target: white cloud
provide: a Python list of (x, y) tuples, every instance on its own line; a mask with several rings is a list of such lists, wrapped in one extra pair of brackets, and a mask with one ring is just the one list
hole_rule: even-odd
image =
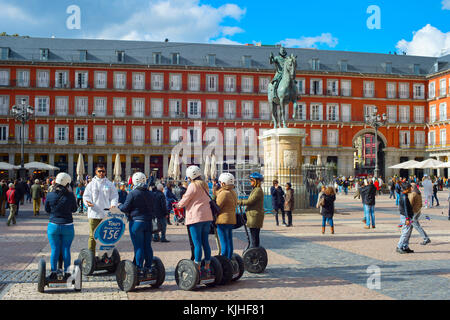
[(296, 39), (288, 38), (279, 42), (286, 47), (290, 47), (311, 48), (316, 48), (318, 44), (323, 44), (333, 48), (338, 44), (338, 38), (333, 37), (331, 33), (323, 33), (319, 36), (311, 37), (303, 37)]
[(401, 52), (405, 52), (409, 55), (438, 57), (450, 53), (450, 32), (445, 33), (434, 27), (429, 24), (417, 31), (413, 32), (413, 37), (411, 41), (408, 41), (404, 39), (400, 40), (395, 47)]
[(210, 40), (209, 43), (216, 44), (236, 45), (242, 45), (242, 43), (235, 41), (229, 39), (224, 37), (222, 37), (214, 40)]
[(450, 0), (442, 0), (442, 9), (445, 10), (450, 10)]
[(0, 1), (0, 8), (1, 6), (0, 15), (0, 21), (1, 19), (4, 24), (5, 20), (10, 21), (16, 23), (20, 22), (21, 23), (33, 24), (33, 25), (37, 23), (36, 18), (30, 15), (20, 8), (18, 7), (3, 1)]
[(225, 26), (221, 25), (225, 19), (229, 19), (240, 20), (247, 11), (233, 4), (225, 4), (217, 8), (208, 5), (200, 4), (199, 0), (160, 0), (158, 1), (148, 1), (148, 4), (134, 13), (124, 22), (106, 26), (103, 30), (90, 36), (95, 38), (131, 40), (162, 41), (167, 38), (171, 41), (192, 42), (233, 41), (224, 37), (245, 31), (238, 27)]

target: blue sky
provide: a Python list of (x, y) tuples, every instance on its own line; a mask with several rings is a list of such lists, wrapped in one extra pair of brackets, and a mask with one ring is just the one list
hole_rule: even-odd
[[(385, 53), (396, 51), (414, 55), (438, 56), (450, 53), (450, 0), (433, 0), (429, 1), (409, 0), (384, 1), (374, 0), (333, 1), (327, 0), (317, 1), (290, 0), (278, 1), (231, 0), (227, 1), (207, 0), (65, 0), (52, 1), (31, 0), (0, 0), (0, 32), (38, 37), (79, 38), (93, 38), (162, 41), (167, 38), (171, 41), (235, 44), (253, 43), (272, 44), (281, 43), (288, 47), (306, 47), (322, 49)], [(65, 12), (70, 5), (77, 5), (80, 10), (80, 29), (68, 29), (67, 21), (71, 14)], [(375, 4), (379, 10), (379, 29), (369, 29), (366, 22), (373, 17), (374, 12), (367, 13), (367, 9)]]

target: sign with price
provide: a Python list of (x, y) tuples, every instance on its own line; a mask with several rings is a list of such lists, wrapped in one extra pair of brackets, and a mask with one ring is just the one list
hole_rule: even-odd
[(116, 214), (108, 213), (108, 218), (100, 223), (95, 230), (94, 235), (95, 240), (99, 240), (101, 244), (106, 245), (114, 245), (119, 241), (123, 234), (125, 230), (125, 226), (123, 214)]

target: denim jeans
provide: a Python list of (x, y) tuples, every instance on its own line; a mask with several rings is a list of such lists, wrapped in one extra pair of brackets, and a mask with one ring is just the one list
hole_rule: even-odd
[(400, 193), (396, 192), (395, 191), (396, 199), (396, 206), (399, 206), (400, 200)]
[(134, 251), (136, 262), (136, 267), (143, 269), (145, 260), (145, 267), (151, 268), (153, 256), (153, 252), (151, 244), (152, 236), (152, 222), (150, 221), (130, 220), (129, 225), (130, 237), (133, 243)]
[(62, 255), (64, 263), (64, 271), (67, 271), (71, 263), (71, 258), (70, 251), (72, 242), (75, 234), (73, 225), (62, 225), (51, 223), (49, 223), (47, 230), (48, 239), (50, 243), (51, 249), (51, 255), (50, 259), (51, 265), (51, 271), (57, 271), (57, 266), (60, 255)]
[(232, 235), (233, 225), (231, 224), (218, 224), (217, 227), (217, 231), (221, 247), (221, 255), (231, 259), (233, 254), (233, 240)]
[(419, 213), (415, 214), (411, 222), (414, 228), (416, 228), (416, 229), (424, 240), (429, 240), (429, 238), (428, 236), (421, 226), (419, 222), (419, 219), (421, 215), (420, 211)]
[(390, 194), (389, 199), (396, 198), (394, 192), (394, 190), (390, 190)]
[(374, 206), (366, 205), (364, 203), (363, 208), (364, 206), (364, 211), (366, 223), (367, 226), (370, 226), (371, 223), (373, 227), (374, 225), (375, 227), (375, 221)]
[(204, 221), (206, 222), (201, 222), (193, 224), (188, 226), (194, 246), (194, 261), (198, 264), (200, 264), (202, 259), (202, 250), (204, 251), (205, 257), (205, 263), (209, 263), (211, 259), (211, 250), (208, 239), (211, 221)]
[(409, 225), (403, 224), (401, 232), (402, 232), (401, 235), (400, 239), (398, 243), (398, 248), (400, 249), (404, 249), (409, 248), (409, 241), (413, 228), (412, 224)]
[(330, 227), (334, 227), (333, 218), (328, 218), (324, 216), (323, 215), (322, 223), (322, 227), (325, 227), (326, 226), (326, 222), (328, 222), (330, 226)]
[(437, 193), (433, 193), (432, 198), (432, 207), (434, 204), (434, 199), (436, 199), (437, 206), (439, 206), (439, 201), (437, 197)]

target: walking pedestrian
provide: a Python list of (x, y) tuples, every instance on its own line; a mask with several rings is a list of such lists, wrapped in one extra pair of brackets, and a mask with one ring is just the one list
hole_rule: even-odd
[(15, 185), (12, 183), (9, 184), (9, 189), (6, 194), (7, 198), (7, 202), (10, 210), (10, 214), (7, 221), (7, 226), (10, 226), (11, 222), (15, 225), (16, 224), (16, 220), (17, 206), (18, 199), (16, 199), (16, 194)]
[(422, 245), (425, 245), (431, 242), (430, 238), (428, 236), (420, 224), (419, 219), (421, 215), (422, 201), (421, 193), (418, 188), (416, 184), (417, 183), (411, 183), (411, 185), (412, 191), (408, 194), (408, 198), (412, 207), (413, 213), (414, 215), (411, 221), (412, 226), (417, 229), (417, 230), (422, 237), (423, 239)]
[(171, 242), (166, 239), (167, 221), (168, 213), (165, 195), (164, 194), (164, 187), (160, 182), (156, 186), (156, 190), (153, 191), (154, 199), (154, 215), (157, 219), (161, 227), (161, 237), (159, 233), (153, 235), (153, 239), (156, 243), (159, 241), (163, 243)]
[(333, 187), (327, 187), (321, 196), (319, 204), (322, 208), (321, 213), (322, 217), (322, 234), (325, 234), (326, 224), (327, 223), (328, 223), (331, 229), (331, 234), (334, 234), (334, 223), (333, 219), (334, 213), (334, 203), (336, 199), (336, 196)]
[(366, 225), (363, 227), (366, 229), (370, 229), (370, 225), (372, 225), (372, 228), (375, 228), (375, 215), (374, 211), (375, 205), (375, 201), (377, 190), (372, 179), (368, 179), (368, 184), (363, 187), (362, 187), (360, 192), (362, 196), (363, 207), (364, 209), (365, 221)]
[(405, 222), (402, 227), (402, 233), (396, 249), (397, 252), (401, 254), (410, 253), (415, 252), (409, 248), (409, 241), (412, 231), (412, 227), (411, 220), (414, 216), (412, 207), (408, 195), (411, 191), (411, 184), (406, 182), (402, 184), (402, 194), (400, 200), (399, 210), (401, 215), (405, 216)]
[(173, 183), (169, 181), (166, 185), (164, 189), (164, 195), (166, 199), (167, 217), (167, 224), (170, 225), (171, 225), (170, 218), (170, 214), (172, 210), (172, 204), (173, 202), (177, 202), (178, 200), (175, 195), (172, 191), (173, 185)]
[(433, 189), (433, 185), (431, 181), (429, 176), (425, 174), (423, 179), (422, 183), (424, 190), (425, 204), (425, 208), (432, 208), (432, 199)]
[(393, 177), (389, 182), (388, 184), (390, 193), (389, 199), (390, 199), (394, 198), (395, 200), (395, 180)]
[(6, 194), (8, 190), (8, 186), (6, 182), (6, 180), (1, 180), (0, 186), (1, 190), (0, 199), (0, 216), (5, 216), (6, 212), (5, 213), (6, 209), (7, 201)]
[(34, 183), (30, 188), (31, 196), (33, 204), (33, 210), (34, 216), (38, 216), (40, 213), (40, 205), (43, 194), (39, 179), (36, 179)]
[(437, 193), (439, 188), (439, 184), (438, 180), (436, 180), (433, 182), (433, 186), (432, 203), (432, 207), (434, 204), (434, 199), (436, 199), (436, 207), (440, 206), (439, 205), (439, 199), (438, 201)]
[(282, 216), (283, 225), (286, 225), (285, 219), (284, 204), (284, 192), (278, 182), (278, 180), (273, 180), (273, 185), (270, 190), (270, 191), (272, 198), (272, 207), (275, 213), (274, 212), (276, 224), (279, 227), (278, 212), (280, 209)]
[(294, 201), (294, 191), (290, 182), (287, 182), (285, 186), (286, 190), (285, 197), (284, 210), (287, 216), (288, 220), (286, 227), (292, 227), (292, 213), (294, 209), (295, 202)]

